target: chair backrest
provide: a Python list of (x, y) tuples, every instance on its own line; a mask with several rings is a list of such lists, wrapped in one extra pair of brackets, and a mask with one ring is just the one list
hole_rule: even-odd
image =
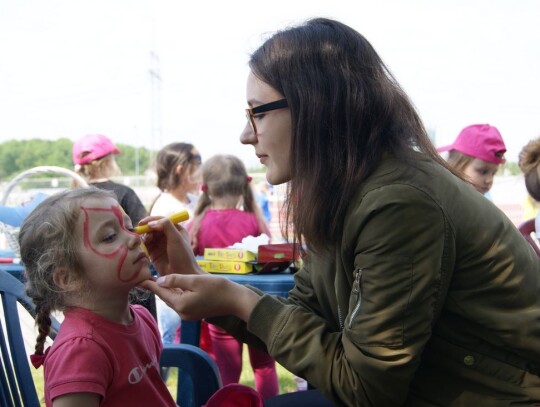
[(5, 271), (0, 270), (0, 294), (3, 311), (4, 328), (0, 323), (0, 354), (1, 358), (0, 379), (0, 406), (27, 406), (31, 407), (40, 405), (32, 377), (28, 360), (26, 353), (17, 304), (21, 305), (33, 314), (34, 306), (31, 300), (25, 295), (23, 283)]
[[(0, 322), (0, 407), (27, 407), (40, 406), (25, 347), (17, 303), (21, 304), (33, 318), (35, 314), (35, 308), (33, 302), (25, 293), (25, 284), (4, 270), (0, 270), (0, 294), (3, 311), (1, 320), (5, 320), (5, 326)], [(221, 380), (217, 366), (213, 359), (205, 352), (197, 347), (185, 344), (173, 345), (165, 345), (160, 361), (161, 367), (177, 367), (179, 371), (177, 387), (177, 403), (183, 407), (200, 407), (222, 386)], [(53, 340), (59, 327), (58, 322), (53, 319), (51, 336)]]
[(177, 392), (176, 402), (179, 406), (186, 407), (199, 407), (205, 405), (209, 398), (218, 390), (222, 387), (222, 384), (218, 368), (214, 360), (204, 351), (196, 346), (185, 344), (166, 344), (162, 353), (160, 363), (161, 367), (178, 367)]
[(535, 234), (535, 218), (532, 218), (522, 223), (518, 228), (521, 233), (533, 248), (536, 254), (540, 257), (540, 248), (538, 244), (535, 240), (531, 235), (534, 231)]

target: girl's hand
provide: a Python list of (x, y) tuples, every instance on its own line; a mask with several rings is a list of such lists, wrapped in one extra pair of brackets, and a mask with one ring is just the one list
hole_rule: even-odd
[(250, 289), (224, 278), (209, 274), (201, 275), (182, 275), (174, 274), (159, 278), (157, 281), (148, 280), (140, 284), (141, 287), (148, 289), (160, 297), (168, 306), (172, 308), (185, 320), (198, 320), (209, 317), (228, 315), (233, 315), (247, 322), (252, 311), (261, 296)]
[(144, 234), (142, 238), (144, 244), (150, 256), (151, 261), (159, 274), (164, 275), (176, 273), (185, 274), (207, 274), (201, 270), (197, 263), (190, 245), (190, 240), (188, 232), (181, 226), (173, 224), (168, 218), (160, 217), (148, 217), (141, 220), (140, 225), (147, 224), (151, 227), (152, 232)]

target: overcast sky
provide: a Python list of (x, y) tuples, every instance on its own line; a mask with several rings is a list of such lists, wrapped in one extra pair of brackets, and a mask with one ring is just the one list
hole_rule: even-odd
[(171, 141), (194, 142), (204, 157), (223, 152), (239, 155), (249, 167), (259, 165), (251, 147), (241, 145), (237, 138), (245, 123), (245, 88), (248, 56), (271, 32), (312, 17), (321, 16), (338, 19), (358, 30), (370, 41), (414, 102), (428, 129), (436, 134), (436, 145), (449, 144), (464, 126), (476, 123), (488, 123), (499, 128), (508, 148), (507, 159), (515, 162), (520, 149), (530, 139), (540, 135), (540, 0), (455, 0), (451, 1), (337, 0), (207, 1), (147, 0), (0, 0), (0, 141), (34, 138), (55, 139), (63, 137), (73, 140), (87, 133), (102, 133), (119, 143), (158, 149)]

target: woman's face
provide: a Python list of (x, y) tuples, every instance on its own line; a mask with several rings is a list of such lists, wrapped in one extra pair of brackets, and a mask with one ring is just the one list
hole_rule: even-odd
[[(275, 185), (281, 184), (290, 180), (290, 154), (292, 131), (290, 109), (282, 108), (254, 115), (254, 120), (257, 130), (256, 135), (248, 121), (240, 137), (240, 141), (244, 144), (250, 144), (254, 146), (255, 152), (261, 163), (267, 167), (266, 177), (269, 183)], [(252, 108), (285, 98), (279, 92), (250, 73), (247, 82), (247, 104)]]
[(494, 177), (499, 168), (499, 164), (492, 163), (476, 158), (465, 168), (464, 173), (473, 184), (476, 189), (483, 194), (485, 194), (492, 188), (493, 182)]

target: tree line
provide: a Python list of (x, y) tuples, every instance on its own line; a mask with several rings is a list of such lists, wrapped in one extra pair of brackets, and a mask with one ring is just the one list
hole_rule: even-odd
[[(73, 169), (72, 154), (73, 141), (65, 138), (52, 141), (39, 139), (21, 140), (11, 140), (0, 144), (0, 181), (7, 181), (23, 171), (38, 166), (50, 165)], [(157, 152), (143, 147), (138, 148), (123, 144), (117, 144), (121, 154), (116, 157), (123, 174), (128, 176), (141, 175), (153, 165), (153, 161)], [(499, 169), (499, 174), (518, 175), (520, 170), (516, 162), (507, 162)], [(264, 167), (248, 169), (251, 172), (264, 172)]]
[[(57, 166), (69, 169), (73, 169), (72, 154), (73, 141), (65, 138), (52, 141), (48, 140), (37, 139), (23, 140), (11, 140), (0, 144), (0, 181), (6, 181), (25, 170), (38, 166)], [(118, 164), (124, 175), (134, 175), (143, 174), (153, 163), (152, 161), (155, 156), (155, 152), (144, 148), (136, 148), (128, 145), (120, 144), (116, 144), (121, 153), (116, 157)]]

